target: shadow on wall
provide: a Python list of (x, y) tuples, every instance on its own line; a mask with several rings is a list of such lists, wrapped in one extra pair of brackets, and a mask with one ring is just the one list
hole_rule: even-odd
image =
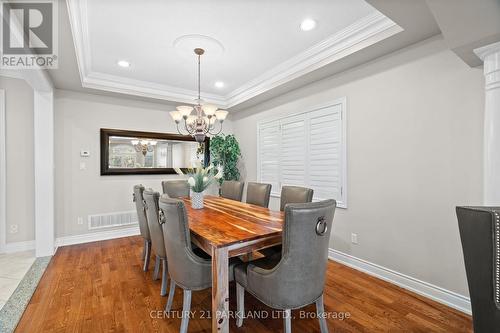
[[(442, 36), (435, 36), (410, 46), (362, 64), (351, 69), (339, 72), (331, 76), (327, 76), (317, 81), (302, 87), (297, 87), (290, 91), (276, 97), (250, 107), (238, 110), (230, 115), (232, 121), (241, 119), (257, 113), (269, 110), (295, 100), (298, 100), (308, 96), (316, 94), (320, 91), (331, 89), (339, 86), (375, 75), (397, 67), (406, 64), (431, 56), (446, 49), (444, 45)], [(420, 46), (428, 44), (425, 48)], [(311, 75), (317, 71), (305, 75)]]

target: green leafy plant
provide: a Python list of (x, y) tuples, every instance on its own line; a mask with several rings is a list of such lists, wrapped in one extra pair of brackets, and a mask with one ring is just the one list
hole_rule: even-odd
[(219, 184), (222, 184), (223, 180), (239, 180), (240, 177), (240, 173), (237, 167), (238, 160), (241, 156), (239, 144), (234, 135), (218, 135), (210, 139), (210, 147), (211, 161), (215, 166), (222, 167), (223, 171), (223, 175), (221, 179), (219, 179)]

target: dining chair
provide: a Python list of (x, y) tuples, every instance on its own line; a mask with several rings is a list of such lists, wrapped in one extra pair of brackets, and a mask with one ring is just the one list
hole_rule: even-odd
[(301, 308), (315, 302), (320, 325), (321, 332), (325, 333), (329, 330), (324, 316), (323, 293), (328, 257), (329, 242), (336, 205), (335, 199), (312, 203), (288, 204), (285, 209), (285, 221), (283, 229), (283, 244), (281, 256), (267, 257), (235, 266), (234, 274), (237, 286), (237, 326), (242, 327), (244, 314), (244, 294), (246, 290), (259, 300), (268, 306), (275, 309), (284, 310), (284, 327), (286, 333), (291, 333), (291, 309)]
[(471, 303), (474, 333), (498, 332), (500, 325), (500, 207), (457, 207), (456, 210), (468, 284)]
[(247, 203), (257, 205), (263, 207), (268, 208), (269, 204), (271, 189), (272, 185), (270, 184), (259, 183), (253, 182), (249, 182), (247, 186), (247, 190), (246, 201)]
[(293, 203), (307, 203), (312, 202), (313, 194), (313, 190), (308, 188), (296, 186), (282, 186), (280, 202), (280, 211), (284, 211), (286, 204)]
[(188, 183), (187, 180), (170, 180), (166, 181), (162, 181), (162, 183), (163, 193), (168, 195), (168, 196), (172, 198), (189, 197), (190, 193), (190, 188)]
[[(296, 186), (282, 186), (280, 202), (280, 210), (284, 211), (287, 204), (296, 203), (308, 203), (312, 202), (313, 194), (313, 190), (308, 188)], [(277, 245), (272, 247), (258, 251), (262, 254), (267, 257), (278, 255), (282, 254), (282, 245)]]
[(162, 278), (160, 295), (165, 297), (167, 288), (168, 270), (167, 259), (165, 249), (164, 238), (161, 226), (159, 223), (159, 211), (158, 202), (160, 194), (152, 189), (146, 189), (143, 194), (145, 199), (146, 213), (149, 228), (151, 237), (152, 247), (155, 253), (155, 266), (153, 276), (153, 280), (157, 280), (159, 272), (160, 266), (162, 266)]
[(143, 271), (147, 271), (149, 267), (151, 252), (151, 240), (145, 209), (143, 194), (145, 187), (141, 184), (133, 186), (133, 202), (135, 202), (138, 219), (140, 233), (144, 241), (144, 245), (142, 257), (144, 263), (143, 267)]
[(236, 181), (223, 181), (222, 185), (221, 186), (221, 197), (241, 202), (242, 200), (244, 186), (244, 182)]
[[(183, 201), (170, 198), (166, 195), (162, 195), (159, 202), (162, 229), (165, 240), (165, 248), (169, 264), (170, 280), (170, 289), (165, 311), (171, 311), (176, 285), (183, 289), (183, 303), (182, 320), (180, 330), (181, 333), (187, 332), (189, 320), (189, 313), (191, 305), (191, 299), (192, 291), (207, 289), (212, 286), (212, 278), (211, 280), (212, 269), (210, 256), (199, 249), (193, 250), (191, 241), (187, 215), (185, 206)], [(229, 275), (229, 281), (234, 279), (234, 267), (238, 260), (230, 260)]]

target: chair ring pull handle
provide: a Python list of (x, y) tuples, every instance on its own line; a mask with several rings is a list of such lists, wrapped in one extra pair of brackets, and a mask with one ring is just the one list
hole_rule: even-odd
[(328, 229), (328, 227), (324, 216), (318, 218), (318, 222), (317, 222), (315, 230), (317, 235), (322, 236), (324, 236)]
[(166, 217), (164, 212), (163, 209), (160, 208), (159, 211), (159, 224), (161, 225), (165, 223), (166, 221)]

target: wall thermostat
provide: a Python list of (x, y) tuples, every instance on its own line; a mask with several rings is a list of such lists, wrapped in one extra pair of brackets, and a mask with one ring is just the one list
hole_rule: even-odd
[(81, 150), (80, 152), (80, 156), (83, 157), (89, 157), (90, 155), (90, 151), (86, 150)]

